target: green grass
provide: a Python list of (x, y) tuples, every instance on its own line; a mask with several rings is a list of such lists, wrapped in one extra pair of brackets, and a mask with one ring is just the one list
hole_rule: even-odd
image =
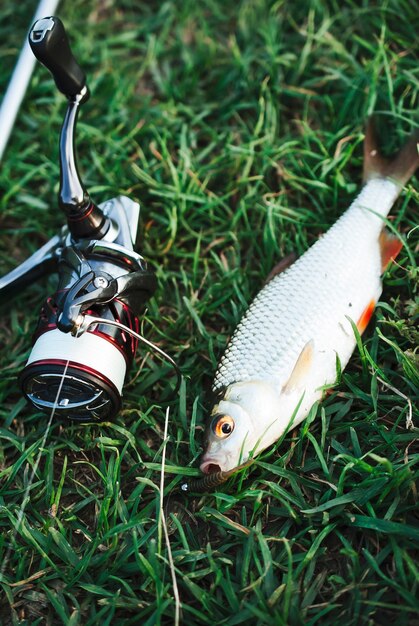
[[(76, 55), (87, 73), (92, 96), (81, 115), (78, 140), (80, 169), (92, 196), (98, 203), (121, 192), (139, 200), (143, 208), (138, 248), (156, 269), (160, 286), (144, 318), (144, 334), (176, 358), (185, 377), (178, 398), (170, 400), (170, 370), (140, 350), (124, 391), (124, 407), (114, 424), (83, 426), (54, 422), (41, 448), (49, 417), (35, 412), (22, 398), (16, 381), (29, 353), (38, 310), (44, 297), (54, 289), (54, 277), (43, 279), (1, 307), (0, 480), (1, 625), (174, 624), (176, 609), (171, 553), (184, 624), (325, 625), (419, 624), (418, 561), (417, 431), (405, 427), (417, 391), (417, 272), (416, 263), (418, 196), (412, 180), (394, 208), (392, 222), (407, 243), (386, 276), (383, 294), (372, 323), (339, 383), (305, 423), (260, 456), (254, 465), (215, 493), (193, 498), (175, 491), (184, 475), (196, 475), (212, 377), (232, 330), (274, 264), (291, 252), (302, 253), (347, 207), (361, 185), (363, 124), (368, 114), (376, 111), (385, 152), (399, 147), (418, 122), (417, 10), (412, 1), (391, 0), (381, 3), (319, 1), (293, 3), (250, 0), (231, 3), (219, 0), (150, 2), (77, 0), (64, 3), (59, 13), (69, 30)], [(38, 65), (0, 169), (1, 273), (9, 271), (58, 231), (64, 219), (54, 205), (58, 186), (57, 139), (66, 104), (46, 71)], [(0, 93), (4, 91), (36, 2), (3, 0), (0, 12)], [(171, 554), (160, 510), (160, 477), (165, 447), (164, 509)], [(165, 412), (170, 405), (168, 437), (164, 442)]]

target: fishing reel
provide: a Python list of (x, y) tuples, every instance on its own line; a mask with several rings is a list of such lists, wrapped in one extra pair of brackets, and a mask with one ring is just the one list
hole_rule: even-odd
[(20, 376), (21, 388), (28, 400), (38, 409), (47, 413), (83, 421), (112, 419), (120, 409), (122, 392), (125, 375), (132, 361), (139, 341), (154, 349), (176, 367), (173, 360), (139, 334), (139, 316), (156, 288), (156, 278), (141, 255), (134, 251), (140, 208), (138, 204), (127, 197), (119, 196), (96, 206), (81, 181), (77, 166), (74, 138), (79, 108), (89, 97), (85, 76), (72, 54), (62, 22), (55, 16), (36, 21), (29, 34), (29, 42), (34, 54), (51, 72), (58, 88), (69, 100), (61, 131), (59, 147), (60, 167), (60, 184), (58, 202), (67, 219), (67, 226), (23, 263), (0, 280), (0, 293), (19, 290), (48, 271), (58, 270), (58, 286), (56, 292), (47, 298), (42, 307), (31, 354)]

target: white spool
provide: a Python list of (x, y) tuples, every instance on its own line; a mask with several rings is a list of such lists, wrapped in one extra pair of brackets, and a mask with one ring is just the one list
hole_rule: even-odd
[(96, 334), (86, 332), (78, 337), (74, 337), (69, 333), (64, 333), (57, 329), (53, 329), (42, 334), (35, 343), (26, 365), (34, 365), (38, 362), (52, 360), (70, 361), (70, 364), (74, 363), (93, 370), (110, 381), (121, 394), (126, 371), (126, 361), (121, 351), (109, 341)]

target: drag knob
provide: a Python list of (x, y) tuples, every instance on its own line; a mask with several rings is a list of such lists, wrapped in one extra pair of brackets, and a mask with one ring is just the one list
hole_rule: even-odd
[(59, 90), (65, 95), (70, 98), (75, 96), (81, 92), (86, 83), (86, 78), (84, 73), (76, 61), (71, 51), (70, 46), (63, 24), (59, 18), (53, 16), (41, 19), (35, 22), (29, 33), (29, 43), (33, 52), (36, 57), (51, 73)]

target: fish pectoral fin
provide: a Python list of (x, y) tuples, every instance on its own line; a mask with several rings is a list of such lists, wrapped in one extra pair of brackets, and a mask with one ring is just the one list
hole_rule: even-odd
[(301, 352), (291, 373), (290, 377), (283, 387), (282, 391), (285, 393), (290, 393), (294, 390), (304, 388), (307, 376), (312, 366), (314, 358), (314, 341), (311, 339), (306, 343)]
[(379, 244), (381, 255), (382, 272), (384, 272), (388, 266), (398, 255), (403, 246), (403, 242), (396, 236), (391, 233), (386, 229), (382, 229), (379, 239)]

